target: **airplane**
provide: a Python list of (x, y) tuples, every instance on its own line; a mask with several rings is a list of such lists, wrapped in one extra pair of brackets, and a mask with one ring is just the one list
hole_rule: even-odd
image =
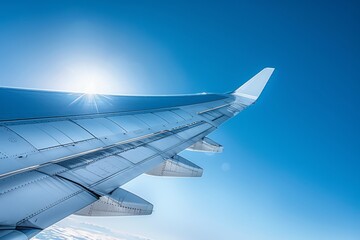
[(51, 91), (9, 88), (0, 88), (0, 239), (28, 240), (43, 230), (72, 214), (90, 217), (95, 216), (115, 216), (148, 215), (153, 212), (153, 205), (145, 200), (121, 188), (121, 186), (144, 173), (157, 176), (182, 177), (201, 177), (204, 169), (177, 154), (185, 150), (219, 153), (223, 151), (223, 147), (206, 136), (215, 130), (223, 123), (254, 103), (260, 95), (273, 72), (275, 68), (265, 68), (233, 92), (222, 94), (213, 94), (207, 93), (188, 95), (160, 96), (129, 96), (71, 93)]

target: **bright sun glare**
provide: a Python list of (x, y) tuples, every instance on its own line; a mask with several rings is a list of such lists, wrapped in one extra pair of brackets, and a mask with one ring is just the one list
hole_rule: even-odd
[(53, 88), (64, 91), (91, 94), (124, 94), (133, 92), (136, 88), (136, 84), (133, 80), (135, 76), (131, 74), (131, 68), (126, 61), (110, 61), (112, 60), (101, 57), (89, 56), (86, 55), (82, 56), (67, 56), (60, 58), (57, 71), (52, 74), (54, 79), (51, 83)]
[(72, 88), (76, 91), (77, 91), (88, 94), (94, 94), (107, 92), (106, 91), (105, 83), (109, 80), (108, 75), (105, 71), (101, 71), (98, 69), (90, 68), (85, 71), (79, 70), (74, 72), (73, 80), (74, 78), (74, 80)]
[(98, 91), (100, 87), (95, 81), (86, 81), (82, 91), (83, 93), (91, 95), (98, 93)]
[(65, 88), (70, 91), (83, 93), (88, 94), (100, 94), (109, 93), (113, 90), (110, 86), (114, 79), (113, 72), (109, 69), (98, 64), (91, 64), (88, 62), (86, 63), (82, 63), (72, 64), (71, 67), (67, 68), (63, 76)]

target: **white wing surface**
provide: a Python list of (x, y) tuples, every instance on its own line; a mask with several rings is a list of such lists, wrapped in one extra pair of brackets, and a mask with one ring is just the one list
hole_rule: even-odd
[(145, 215), (151, 214), (153, 205), (145, 200), (120, 188), (122, 185), (144, 173), (160, 176), (197, 177), (202, 175), (203, 169), (176, 154), (186, 149), (197, 151), (221, 152), (223, 147), (205, 136), (214, 131), (222, 123), (229, 119), (250, 105), (257, 99), (274, 69), (266, 68), (234, 92), (229, 94), (204, 94), (177, 96), (116, 96), (90, 95), (4, 88), (0, 89), (0, 239), (29, 239), (47, 227), (72, 214), (87, 216), (112, 216)]

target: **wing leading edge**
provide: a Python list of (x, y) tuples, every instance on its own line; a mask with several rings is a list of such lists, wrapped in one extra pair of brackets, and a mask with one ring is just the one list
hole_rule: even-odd
[[(223, 147), (206, 136), (227, 120), (231, 118), (256, 101), (264, 88), (274, 69), (266, 68), (230, 94), (204, 94), (180, 96), (148, 97), (96, 96), (74, 95), (67, 93), (4, 89), (0, 89), (1, 98), (17, 96), (26, 101), (2, 108), (0, 115), (0, 187), (0, 239), (29, 239), (44, 229), (71, 214), (94, 216), (146, 215), (152, 213), (152, 204), (120, 188), (123, 184), (144, 173), (160, 176), (197, 177), (202, 175), (203, 169), (176, 154), (186, 149), (197, 151), (221, 152)], [(14, 112), (13, 107), (19, 107), (21, 112)], [(28, 105), (32, 107), (25, 111), (23, 107)], [(48, 106), (56, 106), (58, 109), (48, 109)]]

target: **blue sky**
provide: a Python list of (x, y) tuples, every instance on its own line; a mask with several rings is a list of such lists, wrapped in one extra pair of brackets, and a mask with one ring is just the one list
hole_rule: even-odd
[(85, 220), (97, 224), (145, 236), (151, 239), (242, 239), (246, 240), (331, 239), (360, 239), (360, 117), (359, 108), (360, 72), (360, 5), (354, 1), (331, 1), (326, 3), (310, 1), (292, 2), (286, 1), (61, 1), (1, 1), (0, 6), (0, 85), (76, 91), (94, 89), (106, 93), (131, 94), (168, 94), (210, 92), (226, 92), (236, 88), (264, 67), (275, 67), (276, 71), (258, 102), (210, 136), (225, 146), (225, 152), (219, 156), (185, 152), (184, 156), (206, 169), (202, 179), (174, 179), (143, 176), (124, 186), (156, 205), (154, 215), (147, 217), (105, 218)]

